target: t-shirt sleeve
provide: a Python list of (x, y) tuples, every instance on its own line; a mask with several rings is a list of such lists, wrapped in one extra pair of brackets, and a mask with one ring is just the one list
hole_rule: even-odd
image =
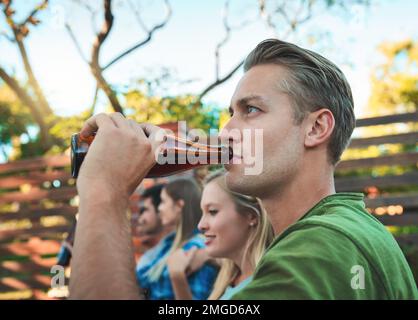
[[(369, 267), (367, 261), (353, 242), (344, 235), (337, 231), (326, 227), (314, 225), (306, 225), (299, 229), (292, 232), (269, 249), (258, 265), (252, 282), (232, 297), (233, 299), (361, 299), (368, 290), (376, 290), (375, 276)], [(361, 269), (355, 266), (359, 266), (364, 269), (364, 276), (361, 280), (354, 277), (363, 275), (356, 272)]]
[(190, 276), (188, 278), (188, 282), (190, 286), (192, 294), (193, 300), (206, 300), (210, 294), (212, 290), (213, 285), (217, 275), (217, 269), (211, 265), (205, 264), (203, 267)]
[(196, 235), (183, 244), (182, 249), (187, 252), (188, 251), (194, 247), (198, 248), (196, 249), (201, 249), (205, 247), (203, 237), (199, 234), (197, 235)]

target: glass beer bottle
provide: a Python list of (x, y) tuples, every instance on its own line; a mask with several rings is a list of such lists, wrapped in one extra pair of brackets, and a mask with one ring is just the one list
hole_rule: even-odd
[[(205, 165), (218, 164), (227, 164), (232, 158), (232, 148), (221, 145), (207, 145), (187, 140), (171, 135), (166, 135), (157, 155), (156, 156), (156, 163), (147, 174), (146, 178), (150, 178), (163, 177)], [(88, 151), (90, 145), (94, 139), (94, 135), (87, 137), (80, 136), (80, 132), (72, 135), (71, 140), (71, 173), (73, 178), (77, 177), (82, 163)]]

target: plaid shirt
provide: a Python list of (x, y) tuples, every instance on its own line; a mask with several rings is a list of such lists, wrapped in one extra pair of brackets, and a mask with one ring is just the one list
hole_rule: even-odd
[[(145, 254), (138, 263), (136, 270), (137, 279), (141, 288), (144, 289), (147, 298), (153, 300), (175, 300), (175, 295), (172, 286), (167, 266), (165, 266), (159, 279), (155, 281), (151, 281), (147, 276), (147, 272), (169, 251), (173, 243), (175, 237), (175, 233), (171, 233), (160, 241), (160, 243)], [(187, 277), (193, 299), (200, 300), (206, 300), (211, 292), (218, 271), (216, 267), (208, 264), (206, 264), (200, 269)], [(204, 241), (202, 235), (197, 233), (184, 244), (182, 248), (186, 251), (190, 250), (193, 247), (204, 248)]]

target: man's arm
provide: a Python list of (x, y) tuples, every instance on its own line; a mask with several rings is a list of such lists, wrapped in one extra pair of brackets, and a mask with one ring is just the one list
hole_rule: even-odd
[(80, 213), (75, 241), (70, 288), (70, 297), (77, 299), (139, 299), (139, 291), (134, 272), (134, 257), (131, 242), (131, 236), (129, 228), (129, 222), (126, 215), (127, 206), (119, 199), (112, 198), (109, 193), (103, 191), (102, 195), (97, 194), (95, 199), (80, 198)]
[(77, 181), (77, 187), (80, 198), (79, 215), (73, 252), (72, 271), (70, 282), (70, 299), (135, 299), (140, 298), (140, 291), (137, 284), (134, 272), (134, 260), (129, 223), (127, 216), (128, 201), (129, 197), (155, 162), (154, 152), (162, 142), (147, 138), (159, 128), (151, 126), (141, 126), (117, 113), (109, 115), (100, 114), (90, 118), (82, 129), (81, 134), (87, 136), (97, 131), (94, 141), (91, 145), (81, 168)]

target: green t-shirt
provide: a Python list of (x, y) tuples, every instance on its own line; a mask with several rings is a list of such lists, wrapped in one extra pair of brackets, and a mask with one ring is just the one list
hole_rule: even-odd
[(378, 220), (366, 211), (362, 193), (338, 193), (324, 198), (298, 221), (287, 229), (274, 240), (257, 266), (253, 279), (245, 288), (234, 295), (231, 299), (418, 299), (418, 291), (410, 268), (402, 252), (394, 238)]

